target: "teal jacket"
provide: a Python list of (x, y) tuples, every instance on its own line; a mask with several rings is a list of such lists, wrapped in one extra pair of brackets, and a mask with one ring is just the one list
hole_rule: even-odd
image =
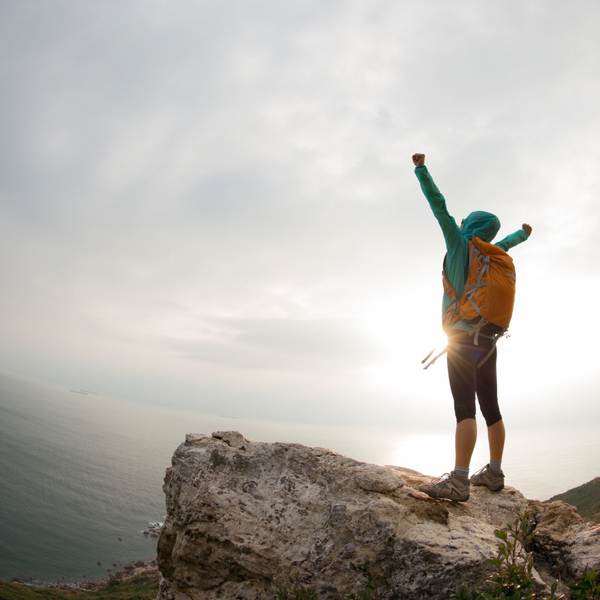
[[(497, 216), (491, 213), (480, 211), (473, 212), (467, 216), (463, 223), (462, 230), (448, 211), (445, 199), (435, 184), (426, 166), (416, 167), (415, 173), (420, 182), (421, 188), (442, 230), (446, 246), (445, 270), (449, 281), (459, 298), (463, 295), (468, 269), (468, 248), (470, 239), (476, 236), (490, 244), (498, 232), (501, 225)], [(529, 239), (527, 233), (522, 229), (494, 244), (505, 251)], [(444, 291), (442, 306), (442, 314), (444, 314), (451, 301)], [(453, 327), (458, 329), (469, 330), (469, 326), (459, 320)]]

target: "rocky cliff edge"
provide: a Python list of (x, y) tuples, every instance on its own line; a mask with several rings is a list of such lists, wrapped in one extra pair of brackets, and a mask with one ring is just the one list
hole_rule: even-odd
[(583, 521), (574, 508), (563, 502), (544, 503), (528, 499), (510, 486), (498, 493), (472, 487), (470, 500), (464, 504), (432, 499), (418, 491), (418, 485), (430, 479), (410, 469), (362, 463), (323, 448), (311, 448), (299, 444), (251, 442), (237, 432), (216, 432), (210, 435), (190, 434), (176, 451), (165, 479), (167, 517), (158, 542), (158, 566), (163, 578), (157, 600), (274, 600), (279, 587), (289, 585), (289, 575), (297, 575), (299, 581), (315, 589), (320, 598), (339, 599), (361, 590), (365, 580), (348, 566), (369, 561), (380, 599), (451, 599), (458, 584), (478, 588), (492, 571), (487, 560), (496, 556), (499, 543), (493, 531), (514, 521), (519, 512), (531, 515), (535, 527), (534, 548), (535, 564), (540, 586), (557, 578), (567, 581), (582, 574), (585, 567), (600, 570), (600, 526)]

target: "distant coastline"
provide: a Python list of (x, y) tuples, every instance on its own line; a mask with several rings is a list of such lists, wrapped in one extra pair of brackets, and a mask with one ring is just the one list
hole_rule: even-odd
[[(156, 559), (137, 561), (126, 564), (122, 570), (111, 573), (106, 577), (99, 579), (87, 579), (71, 582), (49, 582), (45, 584), (37, 584), (15, 579), (8, 581), (0, 579), (0, 596), (9, 600), (17, 600), (23, 597), (23, 588), (40, 594), (45, 598), (58, 600), (65, 597), (59, 591), (82, 592), (81, 596), (68, 595), (74, 600), (78, 598), (93, 598), (92, 594), (110, 586), (110, 590), (115, 593), (119, 588), (122, 592), (130, 587), (135, 588), (135, 597), (141, 600), (154, 598), (158, 591), (158, 569)], [(57, 590), (56, 596), (52, 591)]]

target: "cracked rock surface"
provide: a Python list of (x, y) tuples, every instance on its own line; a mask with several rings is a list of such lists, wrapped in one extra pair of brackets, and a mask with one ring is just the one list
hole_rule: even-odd
[(418, 486), (430, 478), (409, 469), (363, 463), (322, 448), (311, 448), (299, 444), (251, 442), (238, 432), (227, 431), (210, 434), (189, 434), (175, 453), (165, 479), (167, 517), (158, 542), (158, 566), (163, 578), (157, 600), (241, 600), (274, 599), (278, 589), (289, 584), (290, 575), (297, 575), (300, 583), (314, 588), (321, 599), (341, 599), (364, 588), (364, 577), (349, 568), (349, 563), (360, 564), (368, 560), (382, 600), (451, 598), (458, 584), (479, 587), (492, 571), (486, 560), (495, 557), (498, 548), (494, 530), (513, 522), (520, 512), (528, 512), (536, 522), (535, 554), (540, 586), (554, 577), (571, 578), (582, 574), (584, 567), (600, 569), (600, 526), (584, 522), (571, 506), (559, 501), (549, 504), (528, 500), (512, 487), (495, 494), (482, 487), (472, 487), (469, 502), (459, 503), (432, 499), (418, 491)]

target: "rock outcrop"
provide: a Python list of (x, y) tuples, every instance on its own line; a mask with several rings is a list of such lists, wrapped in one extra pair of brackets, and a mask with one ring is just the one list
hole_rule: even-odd
[(380, 600), (450, 599), (458, 584), (478, 588), (491, 572), (487, 560), (496, 556), (498, 546), (494, 531), (514, 521), (519, 512), (529, 512), (536, 523), (535, 556), (540, 585), (554, 577), (571, 578), (582, 574), (584, 567), (600, 569), (600, 527), (583, 521), (572, 507), (562, 502), (544, 503), (528, 500), (510, 486), (495, 494), (484, 488), (472, 488), (471, 498), (466, 504), (432, 499), (418, 491), (419, 484), (430, 479), (404, 467), (368, 465), (322, 448), (311, 448), (296, 444), (251, 442), (236, 432), (215, 432), (211, 436), (191, 433), (176, 451), (165, 479), (167, 518), (158, 541), (158, 566), (163, 577), (158, 600), (275, 599), (278, 588), (289, 585), (289, 576), (297, 576), (299, 582), (314, 588), (321, 599), (341, 599), (362, 589), (365, 579), (348, 565), (369, 562)]
[(548, 502), (557, 500), (561, 500), (577, 507), (579, 514), (585, 519), (600, 523), (600, 476), (582, 485), (552, 497)]

